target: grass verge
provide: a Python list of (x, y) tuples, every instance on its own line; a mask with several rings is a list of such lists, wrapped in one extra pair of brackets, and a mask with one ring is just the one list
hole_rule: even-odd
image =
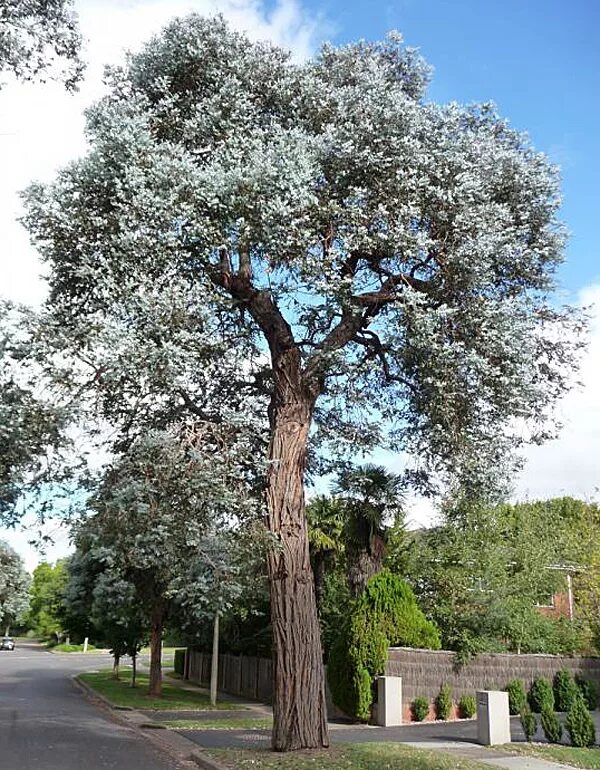
[(259, 770), (285, 769), (290, 770), (376, 770), (489, 770), (489, 765), (439, 752), (427, 751), (393, 743), (363, 743), (343, 746), (339, 745), (324, 751), (302, 751), (283, 754), (263, 749), (240, 749), (203, 750), (232, 770), (244, 770), (248, 768)]
[[(51, 652), (67, 653), (76, 652), (84, 652), (84, 644), (76, 644), (78, 645), (62, 643), (54, 646), (48, 646)], [(96, 651), (97, 649), (94, 645), (88, 644), (87, 651), (88, 652)]]
[(115, 706), (146, 710), (221, 710), (240, 709), (240, 705), (225, 701), (219, 701), (216, 706), (211, 706), (209, 697), (203, 693), (186, 690), (167, 682), (163, 682), (162, 689), (162, 697), (158, 698), (148, 696), (147, 689), (149, 680), (147, 673), (137, 673), (137, 685), (134, 689), (130, 685), (127, 670), (121, 669), (121, 680), (112, 680), (111, 669), (92, 673), (81, 674), (77, 677), (107, 699)]
[(226, 718), (191, 720), (168, 720), (161, 723), (170, 729), (200, 730), (205, 729), (215, 730), (217, 729), (228, 730), (239, 729), (243, 730), (252, 729), (271, 729), (272, 725), (272, 718), (268, 717), (262, 718), (258, 717)]
[(572, 766), (589, 770), (600, 770), (600, 747), (588, 748), (576, 748), (569, 746), (541, 744), (537, 743), (523, 744), (512, 743), (501, 747), (502, 750), (517, 754), (531, 756)]

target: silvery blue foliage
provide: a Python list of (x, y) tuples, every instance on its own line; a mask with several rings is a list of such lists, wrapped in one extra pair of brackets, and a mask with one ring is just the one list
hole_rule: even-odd
[(0, 540), (0, 625), (7, 626), (17, 621), (29, 606), (29, 595), (30, 577), (26, 570), (22, 558), (5, 542)]
[(88, 154), (61, 171), (53, 184), (32, 186), (27, 193), (25, 223), (49, 266), (52, 310), (66, 325), (109, 315), (150, 284), (159, 292), (178, 285), (182, 297), (202, 295), (210, 326), (231, 347), (240, 328), (248, 345), (266, 328), (252, 303), (259, 294), (269, 299), (276, 318), (286, 324), (300, 353), (305, 384), (320, 395), (313, 440), (335, 451), (380, 443), (412, 453), (418, 482), (446, 474), (481, 489), (503, 476), (513, 451), (522, 440), (542, 440), (549, 430), (548, 409), (567, 386), (575, 363), (580, 319), (568, 309), (555, 309), (550, 298), (556, 269), (563, 259), (564, 230), (557, 218), (560, 203), (558, 170), (489, 105), (438, 105), (425, 100), (429, 66), (394, 33), (386, 41), (325, 48), (311, 61), (295, 65), (284, 51), (231, 31), (220, 17), (208, 20), (194, 15), (173, 22), (141, 51), (108, 73), (109, 94), (87, 111)]

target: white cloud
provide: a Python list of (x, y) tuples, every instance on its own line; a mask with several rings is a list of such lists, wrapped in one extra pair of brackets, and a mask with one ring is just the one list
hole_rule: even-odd
[(600, 285), (593, 285), (580, 290), (578, 302), (585, 307), (589, 306), (591, 318), (589, 346), (583, 357), (579, 376), (582, 386), (571, 391), (563, 400), (560, 406), (559, 413), (563, 428), (558, 438), (541, 446), (529, 446), (525, 454), (527, 463), (515, 486), (514, 498), (542, 499), (557, 496), (570, 495), (585, 499), (597, 499), (600, 487)]

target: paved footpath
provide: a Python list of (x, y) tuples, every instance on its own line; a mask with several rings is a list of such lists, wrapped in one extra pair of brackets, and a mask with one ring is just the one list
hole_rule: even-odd
[[(440, 722), (413, 724), (392, 728), (369, 726), (359, 726), (337, 722), (330, 723), (330, 735), (332, 743), (389, 742), (399, 742), (417, 748), (442, 751), (458, 757), (471, 759), (506, 770), (579, 770), (571, 766), (537, 758), (511, 754), (495, 749), (488, 748), (477, 743), (477, 725), (475, 720), (463, 720), (454, 722)], [(200, 748), (239, 748), (266, 747), (270, 745), (270, 730), (205, 730), (178, 730), (177, 733), (192, 741)], [(191, 715), (161, 712), (152, 715), (145, 711), (146, 716), (161, 721), (165, 719), (189, 719)], [(514, 741), (524, 741), (524, 736), (518, 718), (511, 718), (511, 733)], [(270, 709), (262, 704), (243, 703), (257, 710), (255, 714), (244, 713), (245, 716), (264, 716), (270, 714)], [(241, 712), (204, 712), (201, 718), (213, 719), (242, 714)], [(595, 720), (600, 724), (599, 714), (595, 713)], [(232, 698), (226, 694), (223, 698)]]
[(182, 766), (152, 746), (138, 731), (117, 722), (109, 711), (90, 702), (70, 679), (74, 673), (110, 664), (108, 655), (54, 655), (35, 643), (22, 643), (13, 651), (0, 651), (0, 768), (19, 770), (174, 770)]

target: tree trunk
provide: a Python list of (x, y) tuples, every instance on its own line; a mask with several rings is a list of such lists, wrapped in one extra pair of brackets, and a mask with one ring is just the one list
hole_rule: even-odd
[(119, 667), (120, 657), (118, 654), (114, 654), (113, 659), (112, 679), (118, 680), (119, 678)]
[(136, 687), (137, 660), (137, 656), (138, 655), (134, 654), (131, 656), (132, 660), (132, 668), (131, 687), (134, 688)]
[(297, 350), (286, 350), (274, 363), (275, 389), (270, 410), (272, 426), (266, 489), (268, 527), (278, 538), (279, 546), (269, 552), (268, 561), (271, 594), (274, 682), (272, 747), (278, 751), (325, 747), (329, 745), (320, 631), (316, 607), (313, 575), (310, 563), (304, 492), (304, 475), (307, 443), (315, 397), (306, 390), (301, 380)]
[(217, 699), (218, 664), (219, 648), (219, 612), (217, 611), (214, 618), (213, 639), (211, 666), (210, 693), (210, 701), (212, 705), (216, 705)]
[(10, 625), (7, 625), (5, 631), (5, 636), (9, 636), (10, 629)]
[(160, 697), (162, 693), (162, 651), (163, 609), (162, 604), (154, 608), (151, 619), (150, 657), (149, 690), (149, 694), (153, 696)]

